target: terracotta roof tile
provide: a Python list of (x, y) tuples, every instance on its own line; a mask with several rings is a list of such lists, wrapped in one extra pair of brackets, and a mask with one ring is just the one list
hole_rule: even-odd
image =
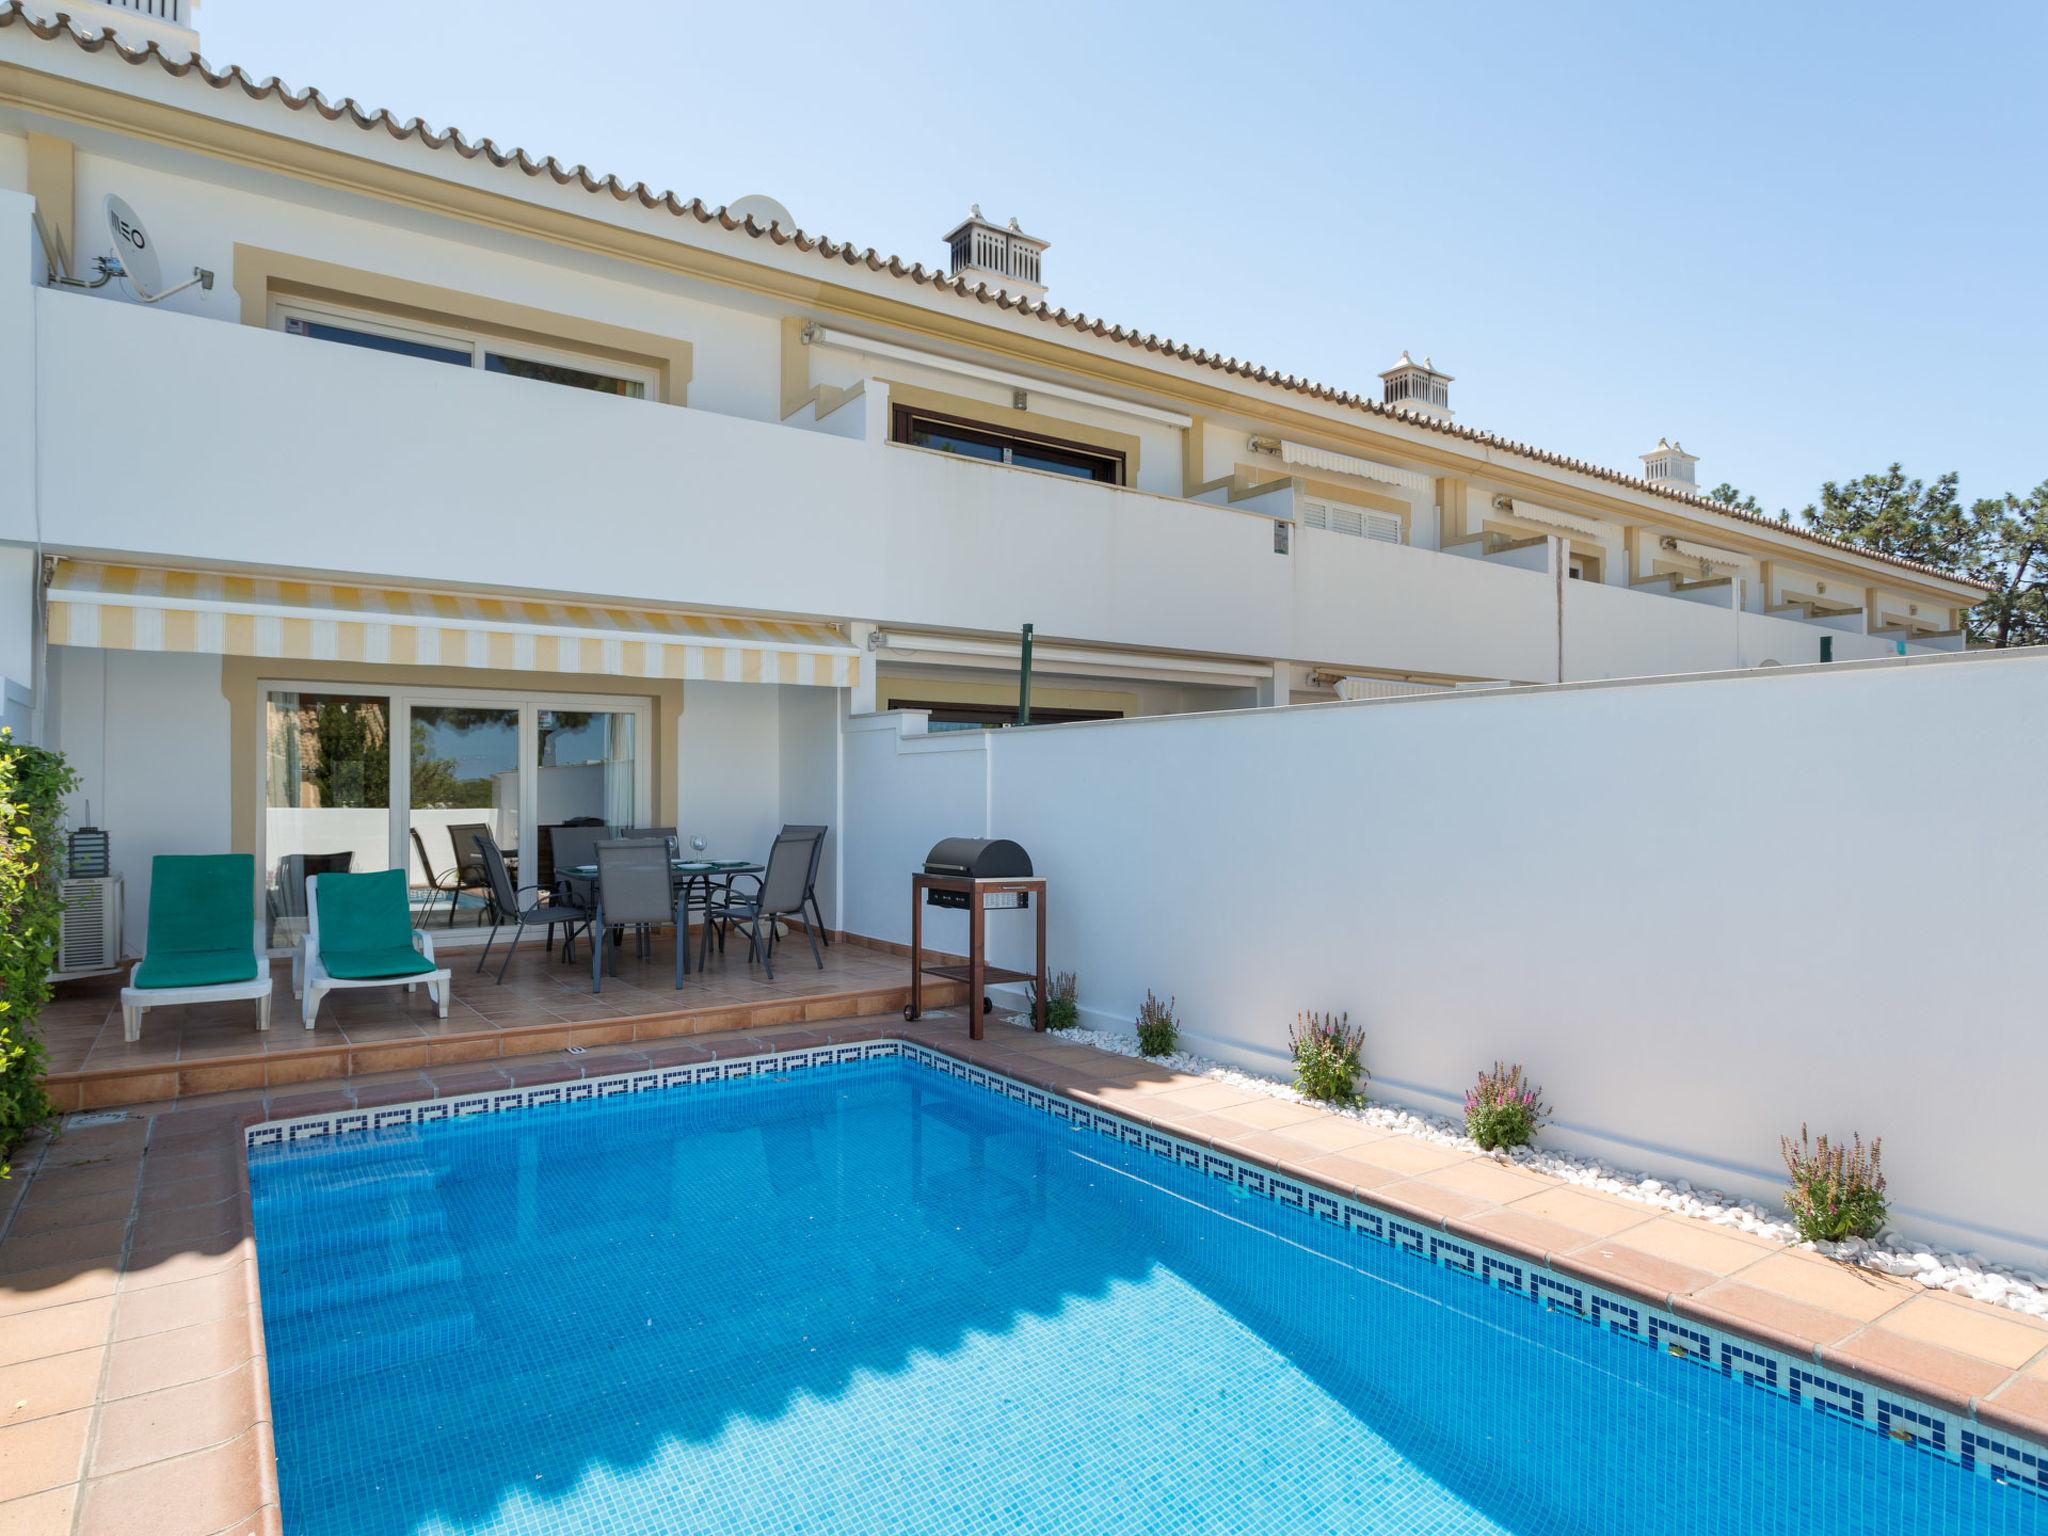
[(1826, 548), (1988, 591), (1984, 584), (1940, 568), (1876, 551), (1720, 503), (1702, 495), (1665, 490), (1638, 476), (1388, 404), (1367, 396), (1089, 316), (966, 282), (940, 270), (820, 235), (757, 223), (751, 215), (736, 219), (724, 209), (607, 175), (598, 176), (582, 165), (565, 167), (553, 156), (536, 159), (521, 148), (503, 149), (488, 137), (471, 139), (452, 127), (437, 133), (417, 116), (402, 121), (386, 109), (366, 110), (351, 98), (331, 101), (315, 89), (291, 90), (272, 75), (258, 80), (236, 66), (216, 70), (201, 57), (172, 58), (153, 41), (131, 48), (109, 33), (84, 32), (63, 12), (52, 22), (28, 13), (22, 0), (0, 0), (0, 28), (20, 22), (41, 39), (69, 38), (86, 53), (109, 49), (132, 66), (154, 62), (175, 78), (195, 74), (215, 90), (239, 90), (255, 101), (273, 99), (295, 112), (310, 109), (329, 121), (348, 120), (366, 131), (382, 130), (397, 141), (410, 140), (540, 177), (696, 220), (845, 265), (877, 272), (1093, 337), (1106, 339), (1256, 383), (1591, 477), (1717, 517), (1759, 525)]

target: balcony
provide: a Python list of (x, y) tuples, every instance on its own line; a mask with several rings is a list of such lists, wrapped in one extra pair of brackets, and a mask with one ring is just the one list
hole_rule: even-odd
[[(502, 375), (437, 368), (367, 350), (322, 346), (260, 329), (36, 290), (40, 538), (61, 549), (539, 591), (986, 632), (1010, 632), (1023, 623), (1073, 641), (1488, 678), (1547, 681), (1557, 674), (1557, 609), (1546, 541), (1476, 560), (1301, 526), (1289, 494), (1245, 503), (1189, 501), (889, 444), (887, 387), (874, 382), (818, 422), (796, 426), (600, 396)], [(1684, 604), (1570, 582), (1566, 676), (1606, 676), (1727, 666), (1750, 650), (1732, 632), (1806, 626), (1729, 610), (1729, 599)], [(0, 511), (0, 537), (37, 537), (27, 504)], [(1814, 659), (1812, 640), (1771, 642), (1776, 660)], [(1892, 641), (1843, 635), (1854, 654), (1892, 654)]]

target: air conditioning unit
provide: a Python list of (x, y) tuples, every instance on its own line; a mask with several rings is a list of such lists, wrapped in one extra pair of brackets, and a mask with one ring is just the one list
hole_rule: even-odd
[(65, 909), (62, 913), (57, 961), (53, 977), (58, 980), (117, 971), (122, 962), (123, 882), (119, 875), (100, 878), (63, 880), (60, 889)]

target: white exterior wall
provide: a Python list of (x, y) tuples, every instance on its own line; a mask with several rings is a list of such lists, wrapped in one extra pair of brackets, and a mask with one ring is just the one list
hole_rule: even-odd
[(678, 731), (678, 836), (687, 847), (694, 835), (706, 838), (708, 857), (758, 859), (764, 856), (781, 824), (781, 688), (766, 684), (686, 683)]
[[(221, 660), (218, 656), (157, 654), (54, 647), (49, 650), (49, 736), (80, 776), (80, 786), (67, 804), (67, 826), (92, 824), (109, 830), (113, 870), (124, 877), (127, 920), (123, 943), (130, 954), (140, 954), (146, 931), (151, 862), (155, 854), (216, 853), (247, 844), (253, 831), (232, 826), (229, 704), (223, 692)], [(377, 864), (386, 857), (379, 841)]]
[[(2048, 754), (2048, 653), (2009, 653), (1529, 692), (1492, 693), (898, 740), (902, 715), (856, 723), (846, 788), (863, 881), (848, 888), (848, 928), (892, 940), (907, 938), (907, 876), (938, 836), (981, 832), (1018, 839), (1050, 882), (1050, 963), (1077, 970), (1090, 1021), (1126, 1029), (1147, 988), (1175, 996), (1193, 1046), (1273, 1073), (1286, 1071), (1285, 1031), (1300, 1009), (1345, 1009), (1366, 1027), (1376, 1095), (1444, 1112), (1495, 1058), (1524, 1061), (1558, 1107), (1552, 1142), (1769, 1199), (1780, 1189), (1776, 1138), (1799, 1127), (1882, 1135), (1901, 1228), (2040, 1266), (2048, 1254), (2037, 1132), (2048, 1040), (2041, 1027), (2040, 914), (2026, 903), (1976, 902), (1989, 849), (2014, 869), (2048, 861), (2048, 826), (2021, 815)], [(1910, 809), (1911, 833), (1887, 840), (1881, 871), (1843, 879), (1800, 878)], [(1016, 963), (1029, 936), (997, 921), (999, 954)], [(1945, 758), (1972, 762), (1972, 793), (1955, 796)], [(1951, 754), (1898, 754), (1901, 738), (1949, 742)]]

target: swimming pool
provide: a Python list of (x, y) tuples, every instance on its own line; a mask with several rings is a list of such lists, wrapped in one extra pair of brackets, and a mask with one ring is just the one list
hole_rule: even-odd
[(882, 1042), (253, 1127), (251, 1177), (285, 1529), (291, 1533), (891, 1533), (1985, 1531), (2048, 1536), (2048, 1487), (2036, 1447), (1993, 1439), (1951, 1415), (1152, 1132), (910, 1045)]

